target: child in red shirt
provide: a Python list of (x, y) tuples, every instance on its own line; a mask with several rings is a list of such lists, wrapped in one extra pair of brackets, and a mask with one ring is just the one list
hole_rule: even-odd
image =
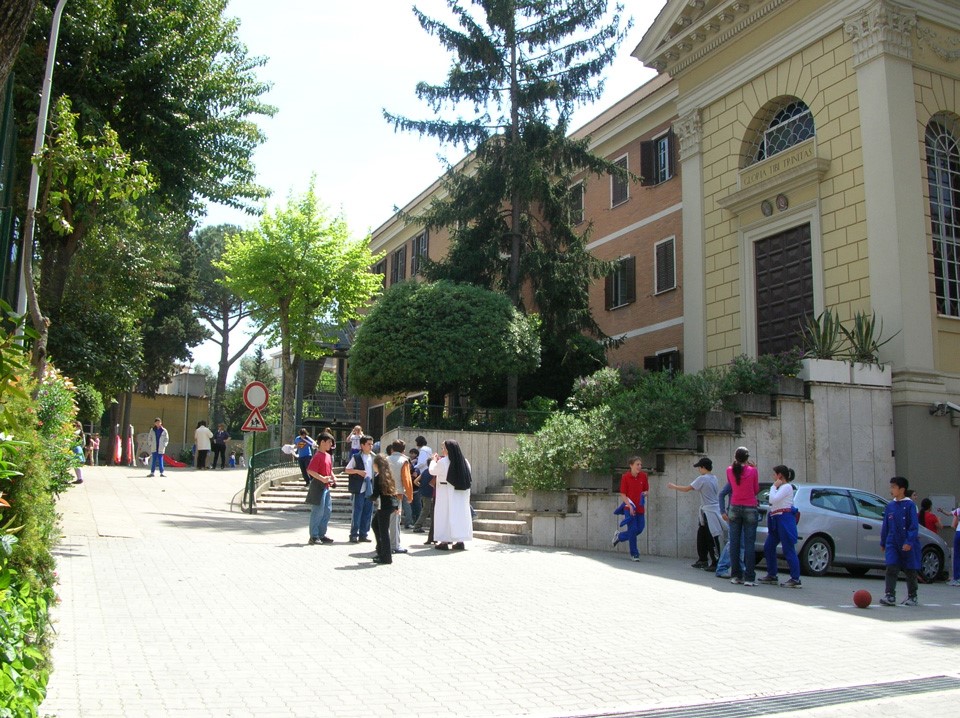
[(615, 548), (622, 541), (628, 542), (632, 560), (639, 561), (639, 551), (637, 545), (637, 538), (643, 531), (645, 527), (645, 500), (649, 490), (648, 478), (646, 473), (642, 471), (642, 464), (641, 457), (630, 457), (629, 464), (629, 471), (622, 475), (620, 485), (620, 495), (621, 503), (613, 513), (624, 517), (614, 535), (612, 544)]

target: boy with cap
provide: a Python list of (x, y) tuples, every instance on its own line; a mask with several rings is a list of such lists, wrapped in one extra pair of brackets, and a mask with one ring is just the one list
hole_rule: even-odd
[(691, 566), (711, 571), (716, 570), (718, 559), (721, 553), (720, 540), (723, 529), (723, 522), (720, 510), (718, 480), (712, 473), (712, 461), (707, 457), (703, 457), (693, 466), (699, 470), (699, 475), (690, 485), (684, 486), (668, 483), (666, 487), (682, 492), (698, 491), (700, 501), (698, 513), (698, 522), (697, 545), (698, 560)]

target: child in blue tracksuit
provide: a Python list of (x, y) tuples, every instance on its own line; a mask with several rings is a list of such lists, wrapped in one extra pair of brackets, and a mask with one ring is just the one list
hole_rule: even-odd
[(896, 606), (896, 584), (901, 568), (906, 576), (908, 597), (900, 604), (906, 606), (918, 606), (917, 596), (918, 588), (917, 572), (920, 567), (921, 553), (918, 535), (919, 525), (916, 505), (906, 497), (908, 482), (906, 478), (898, 476), (890, 479), (890, 493), (893, 500), (888, 503), (885, 509), (880, 544), (885, 553), (886, 575), (885, 596), (878, 601), (882, 606)]

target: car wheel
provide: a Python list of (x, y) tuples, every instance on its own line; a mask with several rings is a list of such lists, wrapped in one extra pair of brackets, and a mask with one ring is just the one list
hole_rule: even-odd
[(832, 562), (832, 549), (828, 540), (822, 536), (815, 536), (808, 540), (804, 545), (800, 553), (801, 566), (804, 574), (810, 576), (822, 576), (826, 574)]
[(847, 566), (846, 569), (848, 573), (855, 577), (863, 577), (869, 572), (870, 568), (862, 566)]
[(943, 558), (939, 550), (931, 546), (929, 546), (922, 551), (920, 573), (925, 581), (929, 583), (936, 581), (939, 577), (943, 569)]

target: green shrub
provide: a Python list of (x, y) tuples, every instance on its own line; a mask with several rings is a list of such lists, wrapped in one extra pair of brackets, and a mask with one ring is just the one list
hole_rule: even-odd
[(51, 368), (39, 387), (29, 378), (30, 368), (20, 338), (11, 333), (0, 337), (0, 716), (35, 716), (44, 697), (49, 671), (49, 642), (48, 607), (54, 599), (55, 565), (51, 551), (58, 535), (53, 493), (65, 487), (74, 457), (72, 423), (75, 413), (72, 384)]
[(716, 382), (712, 373), (670, 375), (663, 372), (653, 372), (642, 375), (632, 389), (617, 396), (610, 403), (612, 422), (617, 432), (613, 442), (627, 452), (648, 451), (686, 437), (694, 428), (697, 416), (713, 408), (717, 395)]
[(513, 480), (514, 491), (522, 495), (531, 490), (557, 491), (566, 489), (569, 476), (574, 470), (595, 468), (595, 464), (608, 448), (609, 423), (602, 408), (581, 415), (566, 413), (557, 413), (551, 416), (535, 435), (518, 437), (517, 449), (504, 452), (500, 458), (506, 464), (506, 476)]
[(104, 412), (104, 403), (102, 395), (91, 385), (85, 383), (77, 382), (76, 389), (77, 419), (86, 424), (90, 424), (99, 425)]
[(608, 367), (599, 370), (588, 376), (582, 377), (575, 382), (572, 393), (567, 402), (567, 408), (574, 413), (586, 411), (607, 404), (615, 397), (623, 393), (625, 389), (619, 368)]

